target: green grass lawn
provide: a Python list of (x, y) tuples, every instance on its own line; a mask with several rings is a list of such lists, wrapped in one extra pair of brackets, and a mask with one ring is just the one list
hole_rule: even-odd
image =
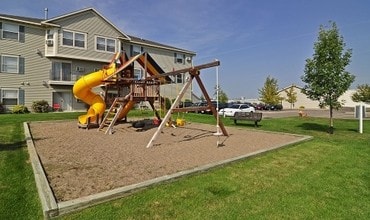
[[(267, 219), (319, 219), (370, 219), (370, 121), (364, 121), (364, 134), (357, 133), (358, 120), (334, 120), (334, 135), (327, 134), (328, 118), (293, 118), (265, 119), (260, 123), (259, 130), (275, 131), (309, 135), (314, 136), (312, 140), (293, 145), (201, 173), (193, 175), (170, 182), (150, 187), (127, 197), (93, 207), (61, 218), (66, 219)], [(11, 115), (0, 115), (0, 219), (42, 219), (42, 213), (23, 136), (22, 121), (70, 119), (75, 119), (79, 113)], [(215, 123), (213, 116), (196, 114), (185, 114), (185, 119), (192, 122)], [(134, 111), (129, 116), (153, 117), (152, 113)], [(247, 129), (254, 129), (253, 123), (247, 122), (238, 126)], [(232, 120), (223, 119), (225, 124), (232, 126)]]

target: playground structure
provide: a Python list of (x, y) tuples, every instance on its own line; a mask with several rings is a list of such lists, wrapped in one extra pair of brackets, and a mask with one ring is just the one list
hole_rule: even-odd
[[(90, 106), (86, 114), (78, 117), (78, 126), (84, 128), (97, 127), (101, 130), (107, 126), (106, 134), (112, 134), (115, 123), (124, 119), (136, 103), (144, 101), (148, 101), (156, 116), (157, 120), (161, 122), (158, 127), (158, 129), (150, 141), (147, 147), (151, 146), (167, 122), (171, 121), (171, 114), (177, 112), (211, 110), (215, 118), (218, 119), (218, 113), (213, 105), (209, 96), (200, 78), (200, 70), (221, 65), (219, 61), (217, 61), (201, 65), (169, 72), (165, 73), (146, 51), (128, 59), (128, 56), (119, 53), (115, 54), (111, 62), (100, 70), (81, 77), (73, 86), (73, 93), (75, 97), (81, 100)], [(190, 77), (187, 79), (177, 97), (166, 114), (162, 121), (160, 115), (154, 106), (154, 101), (160, 100), (160, 85), (172, 82), (170, 77), (178, 74), (189, 73)], [(178, 108), (178, 106), (186, 91), (192, 83), (194, 78), (197, 82), (208, 104), (207, 106)], [(144, 68), (144, 79), (137, 80), (133, 78), (135, 60)], [(90, 91), (97, 86), (103, 86), (105, 89), (104, 97)], [(221, 120), (218, 125), (221, 130), (223, 135), (229, 136)], [(108, 97), (108, 91), (115, 90), (116, 97)], [(111, 105), (106, 113), (105, 111), (107, 105)]]
[[(126, 55), (116, 53), (110, 63), (98, 71), (86, 75), (80, 78), (73, 86), (73, 93), (75, 97), (81, 100), (90, 106), (86, 114), (78, 117), (78, 126), (84, 128), (98, 127), (102, 130), (107, 124), (108, 126), (106, 133), (112, 133), (113, 124), (125, 118), (136, 102), (144, 101), (148, 101), (155, 112), (156, 116), (160, 117), (154, 106), (153, 102), (159, 98), (159, 84), (167, 80), (163, 77), (159, 77), (159, 80), (138, 80), (133, 77), (134, 68), (133, 63), (136, 61), (146, 70), (145, 73), (151, 75), (157, 75), (164, 72), (147, 53), (142, 53), (128, 59)], [(92, 89), (97, 86), (101, 86), (105, 90), (103, 98), (100, 94), (92, 93)], [(115, 97), (109, 97), (108, 91), (114, 91)], [(106, 106), (110, 106), (108, 111), (105, 115)]]

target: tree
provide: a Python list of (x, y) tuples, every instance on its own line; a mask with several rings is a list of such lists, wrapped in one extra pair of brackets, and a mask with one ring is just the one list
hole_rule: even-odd
[(307, 95), (308, 98), (319, 101), (320, 107), (324, 107), (329, 106), (330, 122), (329, 133), (333, 134), (333, 109), (337, 109), (342, 106), (338, 99), (350, 86), (354, 82), (355, 76), (345, 70), (346, 66), (349, 65), (352, 53), (352, 49), (345, 50), (345, 44), (342, 36), (339, 35), (339, 31), (335, 23), (336, 22), (330, 22), (332, 28), (326, 29), (321, 25), (320, 27), (318, 39), (314, 46), (315, 51), (312, 59), (306, 59), (306, 63), (303, 76), (301, 78), (306, 84), (303, 89), (303, 93)]
[(199, 99), (200, 99), (201, 102), (204, 102), (205, 100), (205, 98), (203, 94), (202, 94)]
[(278, 91), (278, 86), (277, 79), (271, 78), (273, 77), (268, 76), (265, 81), (264, 86), (262, 89), (259, 89), (260, 97), (260, 101), (261, 101), (267, 104), (275, 105), (280, 103), (283, 98), (279, 96)]
[(297, 102), (297, 92), (294, 91), (294, 85), (290, 85), (292, 86), (288, 89), (290, 90), (285, 91), (287, 96), (286, 101), (291, 104), (291, 108), (293, 108), (295, 102)]
[(226, 93), (222, 90), (220, 85), (219, 85), (217, 89), (217, 84), (214, 88), (215, 88), (215, 91), (213, 95), (217, 98), (216, 95), (217, 97), (217, 90), (218, 88), (218, 99), (220, 103), (227, 103), (228, 101), (228, 97)]
[(351, 97), (354, 102), (361, 102), (370, 103), (370, 85), (366, 84), (362, 84), (364, 85), (359, 85), (357, 88), (357, 90)]

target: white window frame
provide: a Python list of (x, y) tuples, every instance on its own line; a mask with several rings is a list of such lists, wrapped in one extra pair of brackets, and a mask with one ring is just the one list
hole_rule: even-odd
[[(95, 50), (100, 52), (115, 53), (117, 51), (117, 47), (116, 45), (117, 43), (116, 39), (102, 36), (95, 36)], [(103, 44), (99, 44), (101, 45), (105, 48), (103, 49), (99, 49), (98, 46), (98, 41), (99, 37), (102, 40), (104, 40), (104, 42)], [(109, 49), (112, 45), (109, 44), (109, 41), (114, 41), (112, 42), (114, 45), (114, 49), (115, 50), (111, 51)]]
[(46, 32), (46, 39), (49, 40), (53, 40), (54, 38), (54, 32), (53, 34), (52, 30), (48, 29)]
[(176, 63), (178, 63), (183, 64), (184, 62), (184, 54), (178, 53), (176, 53)]
[(141, 46), (137, 45), (133, 45), (132, 50), (132, 54), (133, 52), (132, 56), (133, 56), (137, 55), (141, 53)]
[(177, 74), (178, 75), (175, 75), (177, 85), (178, 84), (182, 84), (183, 82), (183, 74)]
[[(2, 26), (2, 39), (6, 39), (15, 40), (19, 41), (19, 35), (20, 37), (19, 29), (19, 25), (7, 23), (3, 23)], [(10, 37), (4, 37), (4, 33), (7, 32), (11, 34), (16, 34), (17, 36), (16, 38)], [(9, 27), (15, 27), (13, 28), (17, 30), (16, 31), (14, 30), (8, 30), (6, 29), (7, 25)]]
[(142, 69), (138, 68), (134, 68), (134, 77), (133, 75), (134, 79), (135, 80), (139, 80), (143, 79), (143, 73)]
[[(1, 55), (1, 63), (0, 72), (8, 73), (12, 73), (17, 74), (19, 73), (19, 56), (5, 55)], [(8, 71), (5, 67), (6, 65), (5, 58), (16, 58), (15, 71)], [(14, 70), (14, 67), (13, 68)]]
[[(79, 32), (68, 30), (63, 30), (62, 33), (61, 42), (62, 40), (61, 45), (65, 47), (71, 47), (79, 49), (86, 49), (87, 47), (87, 34), (85, 33)], [(64, 36), (65, 33), (69, 33), (72, 34), (72, 38), (67, 40), (72, 40), (72, 44), (65, 44), (65, 42), (64, 42), (66, 38)], [(77, 45), (76, 40), (77, 42), (76, 35), (83, 35), (83, 41), (82, 41), (84, 45), (83, 46), (83, 47)]]
[[(6, 88), (2, 88), (1, 91), (1, 103), (3, 103), (3, 104), (8, 106), (17, 105), (19, 104), (19, 89)], [(4, 99), (8, 99), (6, 98), (11, 99), (16, 99), (16, 104), (8, 104), (4, 103)], [(16, 96), (14, 97), (5, 97), (5, 95), (6, 91), (10, 91), (14, 92), (15, 90)]]
[[(72, 81), (72, 66), (72, 62), (65, 61), (59, 60), (53, 60), (51, 66), (52, 64), (50, 77), (52, 81)], [(70, 75), (70, 80), (63, 80), (63, 64), (70, 64), (70, 68), (71, 72), (69, 73)], [(59, 70), (59, 79), (54, 79), (54, 75), (53, 68), (54, 63), (59, 63), (61, 68)]]

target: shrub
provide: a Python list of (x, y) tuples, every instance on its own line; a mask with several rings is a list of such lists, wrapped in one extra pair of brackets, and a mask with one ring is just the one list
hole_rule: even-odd
[(17, 105), (13, 107), (12, 112), (14, 114), (21, 114), (30, 113), (27, 107), (23, 105)]
[(0, 104), (0, 114), (3, 113), (5, 113), (5, 108), (1, 102)]
[(43, 100), (38, 100), (40, 101), (34, 101), (32, 105), (32, 108), (34, 112), (39, 113), (43, 113), (48, 112), (50, 111), (50, 107), (47, 101)]
[(165, 98), (165, 106), (166, 110), (169, 110), (171, 107), (172, 103), (170, 99), (169, 98)]

